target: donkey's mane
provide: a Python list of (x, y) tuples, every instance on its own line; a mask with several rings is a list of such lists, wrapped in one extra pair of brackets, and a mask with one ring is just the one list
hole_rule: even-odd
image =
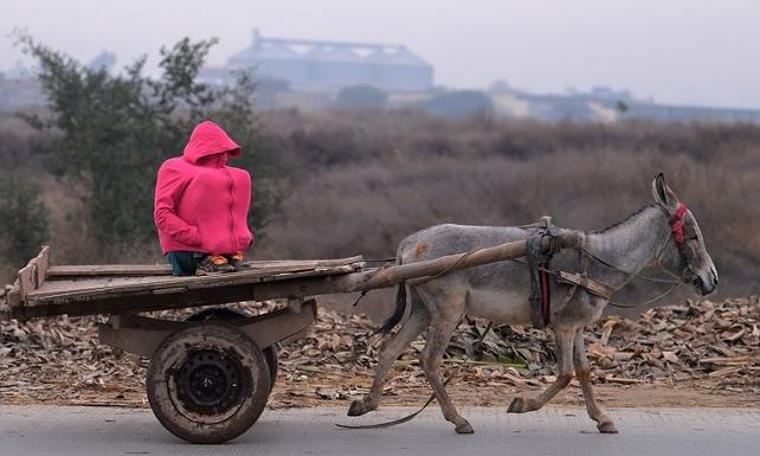
[(650, 203), (640, 208), (636, 211), (624, 219), (606, 227), (606, 228), (595, 230), (590, 231), (589, 234), (602, 234), (627, 224), (633, 219), (648, 209), (657, 207), (657, 203)]

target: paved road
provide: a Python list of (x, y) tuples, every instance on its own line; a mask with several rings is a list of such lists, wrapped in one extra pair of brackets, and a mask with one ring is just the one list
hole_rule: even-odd
[[(621, 409), (612, 411), (622, 434), (600, 435), (581, 409), (553, 408), (526, 415), (507, 415), (503, 408), (476, 408), (463, 410), (476, 429), (475, 435), (459, 436), (440, 416), (438, 410), (429, 410), (410, 423), (387, 429), (354, 431), (340, 430), (332, 425), (336, 422), (348, 422), (343, 409), (296, 409), (265, 412), (261, 420), (248, 432), (233, 442), (215, 446), (189, 445), (175, 438), (163, 429), (148, 410), (89, 407), (0, 406), (0, 455), (54, 455), (58, 456), (115, 455), (269, 455), (435, 455), (479, 456), (487, 454), (506, 455), (625, 455), (648, 456), (659, 455), (720, 456), (760, 455), (760, 410), (670, 409), (648, 410)], [(389, 408), (374, 415), (351, 420), (367, 422), (401, 416), (409, 409)]]

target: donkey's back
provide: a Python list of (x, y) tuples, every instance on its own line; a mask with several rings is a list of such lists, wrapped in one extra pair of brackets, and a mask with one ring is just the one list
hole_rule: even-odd
[[(438, 314), (441, 308), (451, 309), (461, 307), (462, 311), (474, 317), (479, 317), (503, 324), (529, 324), (531, 316), (528, 300), (530, 285), (530, 280), (523, 264), (506, 261), (486, 264), (449, 273), (416, 287), (414, 291), (425, 304), (431, 314)], [(520, 227), (503, 227), (442, 224), (425, 229), (410, 235), (402, 241), (397, 252), (397, 262), (405, 264), (437, 258), (446, 255), (468, 252), (509, 242), (527, 239), (532, 233), (532, 229)]]
[(399, 245), (397, 252), (397, 258), (403, 263), (411, 263), (436, 258), (441, 256), (494, 246), (508, 242), (526, 239), (530, 234), (530, 230), (520, 227), (484, 226), (449, 224), (440, 224), (416, 232), (403, 239)]

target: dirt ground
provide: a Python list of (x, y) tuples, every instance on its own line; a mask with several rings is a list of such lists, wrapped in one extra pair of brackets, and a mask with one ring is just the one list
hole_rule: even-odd
[[(598, 398), (609, 407), (760, 407), (760, 296), (715, 302), (703, 301), (652, 309), (633, 321), (609, 315), (587, 331), (588, 352), (595, 372), (594, 383)], [(144, 381), (149, 360), (128, 354), (121, 355), (98, 343), (93, 318), (61, 318), (23, 323), (14, 322), (0, 327), (0, 404), (96, 405), (130, 407), (147, 407)], [(307, 335), (279, 348), (279, 375), (269, 402), (270, 408), (325, 407), (344, 407), (367, 392), (371, 384), (379, 341), (369, 335), (375, 330), (372, 322), (362, 316), (343, 316), (330, 312), (322, 312)], [(532, 396), (556, 380), (551, 337), (546, 332), (527, 328), (498, 327), (487, 333), (476, 322), (459, 327), (444, 360), (444, 374), (455, 376), (447, 388), (457, 405), (506, 407), (515, 396)], [(421, 405), (431, 393), (417, 359), (425, 340), (414, 341), (399, 359), (384, 390), (383, 405)], [(576, 381), (551, 403), (576, 406), (584, 404)]]
[[(692, 384), (671, 385), (659, 384), (610, 385), (595, 385), (594, 389), (600, 402), (609, 407), (707, 407), (760, 408), (760, 396), (748, 392), (717, 390), (708, 385)], [(334, 386), (315, 380), (293, 388), (289, 385), (279, 386), (273, 391), (270, 403), (270, 408), (330, 406), (348, 407), (351, 399), (361, 397), (357, 394), (347, 398), (340, 395), (334, 399), (328, 396), (335, 391)], [(479, 385), (475, 384), (457, 385), (455, 380), (447, 388), (456, 404), (463, 406), (507, 407), (513, 397), (536, 395), (541, 388), (525, 388), (489, 383)], [(421, 405), (432, 392), (428, 387), (412, 387), (395, 390), (383, 398), (383, 405), (410, 406)], [(559, 394), (551, 403), (556, 405), (584, 406), (580, 388), (575, 381), (567, 389)], [(365, 390), (369, 388), (371, 381), (365, 381), (350, 385)]]
[[(621, 384), (596, 384), (594, 388), (601, 403), (611, 408), (630, 407), (705, 407), (760, 408), (760, 395), (749, 391), (723, 386), (720, 382), (688, 381), (678, 383), (668, 382)], [(308, 407), (347, 407), (353, 399), (359, 398), (370, 386), (372, 378), (368, 376), (356, 377), (315, 375), (295, 381), (278, 381), (270, 396), (269, 407), (273, 409)], [(92, 389), (80, 389), (77, 394), (59, 394), (59, 387), (65, 387), (65, 379), (61, 379), (61, 385), (52, 384), (24, 389), (23, 394), (3, 394), (0, 403), (18, 405), (42, 404), (53, 405), (70, 405), (113, 406), (143, 408), (149, 406), (143, 388), (111, 384)], [(456, 378), (446, 387), (457, 405), (466, 406), (507, 407), (513, 397), (534, 395), (546, 386), (537, 384), (517, 386), (486, 380), (481, 382), (465, 381)], [(405, 386), (393, 381), (385, 390), (382, 406), (420, 406), (432, 392), (426, 385), (415, 385)], [(583, 406), (583, 399), (578, 383), (574, 381), (552, 401), (552, 405)]]

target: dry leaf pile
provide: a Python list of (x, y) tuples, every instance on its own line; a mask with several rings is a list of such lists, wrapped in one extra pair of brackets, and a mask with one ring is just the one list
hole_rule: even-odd
[[(624, 384), (694, 380), (709, 382), (711, 387), (731, 391), (760, 391), (760, 296), (714, 302), (707, 300), (648, 310), (636, 321), (613, 316), (605, 317), (587, 333), (588, 353), (595, 367), (596, 381)], [(4, 323), (0, 329), (0, 402), (46, 401), (72, 403), (100, 403), (138, 405), (144, 401), (144, 379), (147, 360), (130, 355), (118, 356), (108, 347), (97, 344), (96, 318), (62, 318)], [(345, 317), (321, 311), (318, 320), (308, 335), (280, 349), (280, 368), (279, 385), (286, 385), (294, 403), (298, 403), (298, 384), (321, 384), (307, 393), (325, 399), (342, 399), (357, 394), (365, 388), (376, 361), (380, 336), (370, 337), (376, 326), (362, 316)], [(463, 321), (449, 347), (445, 363), (447, 370), (457, 372), (459, 382), (494, 385), (540, 386), (554, 379), (553, 343), (548, 333), (528, 328), (498, 326), (483, 335), (486, 324), (480, 321)], [(396, 366), (396, 377), (389, 383), (386, 392), (392, 393), (403, 387), (424, 385), (424, 378), (416, 358), (424, 346), (424, 339), (418, 339), (404, 352)], [(263, 305), (243, 304), (238, 306), (250, 312), (263, 312), (276, 304)], [(162, 313), (178, 319), (188, 313)]]

